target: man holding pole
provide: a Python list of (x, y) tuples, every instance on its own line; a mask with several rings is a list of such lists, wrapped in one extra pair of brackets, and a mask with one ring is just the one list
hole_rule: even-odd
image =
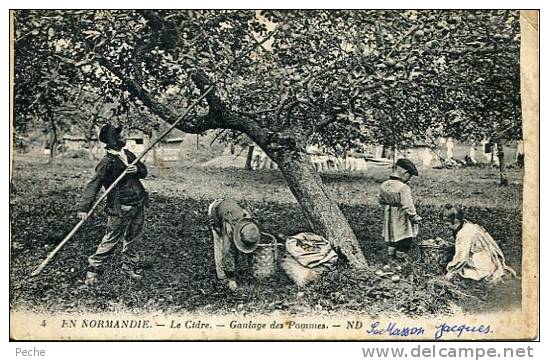
[(94, 254), (88, 258), (89, 266), (85, 281), (85, 285), (92, 285), (97, 282), (104, 263), (112, 253), (119, 241), (123, 239), (122, 258), (123, 263), (122, 271), (133, 279), (138, 279), (142, 278), (138, 255), (135, 251), (135, 245), (142, 237), (144, 218), (144, 207), (148, 205), (148, 196), (140, 180), (146, 177), (147, 173), (146, 167), (141, 161), (132, 166), (137, 157), (131, 152), (122, 148), (127, 144), (121, 126), (115, 127), (110, 124), (106, 124), (100, 129), (99, 140), (106, 144), (107, 153), (97, 166), (95, 175), (85, 188), (78, 209), (78, 215), (81, 219), (85, 219), (102, 187), (106, 189), (126, 170), (126, 175), (122, 179), (107, 196), (106, 212), (108, 216), (106, 233)]
[[(88, 285), (97, 282), (97, 273), (101, 260), (111, 253), (120, 238), (125, 238), (123, 253), (126, 259), (124, 271), (134, 278), (141, 278), (135, 261), (137, 257), (130, 256), (131, 249), (129, 241), (135, 241), (141, 234), (143, 219), (143, 208), (148, 202), (147, 194), (138, 178), (146, 177), (146, 168), (140, 161), (150, 150), (185, 119), (190, 111), (215, 88), (210, 85), (156, 140), (152, 141), (140, 155), (136, 157), (132, 152), (122, 150), (125, 144), (125, 139), (121, 134), (121, 128), (115, 128), (109, 125), (102, 128), (100, 134), (100, 140), (107, 144), (107, 155), (96, 168), (96, 175), (86, 188), (79, 209), (78, 215), (81, 219), (66, 236), (31, 273), (32, 277), (38, 276), (42, 271), (61, 249), (74, 235), (101, 202), (107, 196), (107, 210), (109, 214), (110, 228), (108, 224), (106, 235), (95, 254), (90, 257), (90, 269), (85, 280)], [(105, 187), (105, 192), (94, 202), (95, 198), (101, 187)], [(116, 223), (121, 221), (123, 226)], [(121, 234), (116, 235), (116, 231)]]

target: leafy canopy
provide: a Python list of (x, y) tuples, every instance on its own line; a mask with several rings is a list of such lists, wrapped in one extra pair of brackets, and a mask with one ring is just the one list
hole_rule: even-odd
[[(294, 138), (298, 144), (315, 143), (351, 148), (362, 143), (402, 144), (448, 134), (461, 139), (500, 132), (505, 139), (520, 138), (519, 33), (518, 11), (266, 11), (216, 10), (110, 11), (100, 10), (54, 11), (24, 11), (15, 11), (15, 90), (16, 128), (24, 130), (29, 119), (70, 104), (88, 109), (99, 101), (111, 105), (110, 117), (141, 127), (157, 127), (160, 119), (171, 121), (208, 85), (215, 84), (215, 95), (197, 109), (190, 120), (181, 126), (183, 131), (198, 132), (218, 128), (229, 128), (234, 136), (253, 128)], [(84, 101), (77, 96), (79, 87), (96, 96)]]

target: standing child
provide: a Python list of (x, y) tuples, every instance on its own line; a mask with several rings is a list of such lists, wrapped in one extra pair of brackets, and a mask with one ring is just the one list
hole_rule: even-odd
[(418, 224), (422, 219), (416, 212), (410, 187), (407, 184), (412, 176), (418, 176), (418, 171), (414, 164), (408, 159), (399, 159), (396, 163), (395, 169), (388, 180), (382, 183), (379, 195), (379, 202), (384, 208), (384, 214), (383, 237), (388, 246), (388, 254), (391, 259), (405, 258), (410, 249), (411, 245), (418, 233)]
[(122, 258), (122, 271), (133, 279), (138, 279), (142, 277), (138, 262), (139, 257), (135, 250), (136, 243), (141, 239), (142, 235), (144, 219), (144, 208), (149, 200), (140, 179), (147, 177), (147, 170), (144, 164), (139, 162), (135, 165), (129, 165), (137, 158), (133, 153), (122, 148), (126, 145), (126, 140), (122, 133), (122, 127), (115, 127), (107, 123), (100, 129), (99, 140), (106, 144), (107, 153), (97, 166), (95, 175), (85, 188), (78, 209), (78, 216), (84, 219), (91, 208), (97, 195), (103, 187), (107, 189), (122, 173), (127, 167), (127, 173), (124, 177), (107, 196), (106, 212), (108, 216), (106, 233), (94, 254), (88, 258), (89, 266), (84, 284), (91, 285), (96, 283), (106, 260), (111, 255), (119, 241), (123, 239)]

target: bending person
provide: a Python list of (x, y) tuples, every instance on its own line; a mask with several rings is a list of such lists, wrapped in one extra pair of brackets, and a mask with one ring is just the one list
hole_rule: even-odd
[(211, 232), (212, 232), (216, 273), (218, 279), (224, 281), (231, 290), (235, 290), (238, 286), (236, 279), (236, 266), (238, 256), (242, 254), (248, 256), (256, 249), (261, 238), (261, 233), (258, 224), (253, 217), (251, 211), (240, 206), (236, 201), (229, 199), (218, 199), (211, 203), (208, 209), (208, 214)]

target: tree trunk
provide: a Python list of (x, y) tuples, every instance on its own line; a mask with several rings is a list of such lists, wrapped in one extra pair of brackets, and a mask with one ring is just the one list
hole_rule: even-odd
[(392, 169), (394, 170), (396, 167), (396, 156), (397, 148), (395, 144), (394, 143), (391, 147), (392, 153)]
[(254, 150), (254, 146), (248, 146), (248, 151), (246, 159), (245, 168), (247, 170), (252, 170), (252, 162)]
[[(152, 150), (153, 163), (155, 166), (159, 166), (160, 164), (159, 165), (160, 162), (158, 156), (158, 150), (156, 145)], [(154, 129), (151, 132), (150, 136), (149, 134), (149, 143), (153, 141), (153, 139), (156, 139), (158, 133), (156, 129)]]
[(508, 185), (508, 181), (506, 178), (504, 151), (502, 142), (498, 139), (495, 144), (497, 145), (497, 153), (499, 164), (499, 168), (500, 186), (504, 186)]
[(299, 203), (312, 229), (329, 240), (339, 253), (346, 257), (349, 264), (353, 269), (363, 269), (367, 267), (367, 263), (356, 237), (348, 222), (336, 202), (331, 199), (319, 175), (305, 152), (300, 152), (295, 155), (282, 160), (274, 158), (285, 178), (291, 191)]
[(57, 145), (57, 130), (55, 125), (52, 121), (52, 126), (50, 140), (50, 158), (54, 158)]

